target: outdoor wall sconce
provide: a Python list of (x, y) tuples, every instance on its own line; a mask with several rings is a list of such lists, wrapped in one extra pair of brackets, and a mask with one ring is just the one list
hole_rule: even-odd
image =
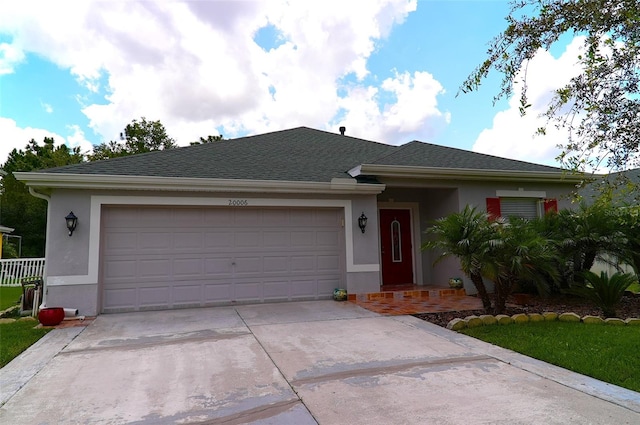
[(69, 230), (69, 236), (71, 236), (76, 227), (78, 218), (75, 215), (72, 211), (65, 217), (67, 229)]
[(358, 225), (362, 232), (363, 233), (365, 233), (365, 229), (367, 224), (367, 218), (365, 214), (364, 215), (364, 211), (358, 219)]

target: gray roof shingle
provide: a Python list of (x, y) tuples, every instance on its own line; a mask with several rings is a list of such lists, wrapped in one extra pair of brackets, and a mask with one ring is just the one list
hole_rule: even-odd
[(520, 161), (448, 147), (417, 141), (413, 141), (399, 147), (391, 153), (372, 162), (378, 165), (390, 165), (462, 169), (543, 172), (561, 172), (560, 168)]
[(346, 172), (361, 164), (397, 165), (450, 168), (537, 171), (562, 171), (557, 168), (480, 154), (463, 150), (414, 141), (402, 146), (394, 146), (304, 127), (300, 127), (287, 130), (217, 142), (79, 164), (44, 170), (38, 172), (99, 175), (175, 177), (198, 178), (327, 182), (334, 178), (351, 178)]

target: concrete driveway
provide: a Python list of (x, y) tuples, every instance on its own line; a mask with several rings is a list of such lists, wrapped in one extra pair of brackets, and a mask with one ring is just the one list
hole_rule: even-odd
[(409, 316), (383, 317), (346, 302), (321, 301), (106, 315), (101, 315), (89, 327), (54, 330), (40, 343), (0, 371), (3, 404), (0, 408), (0, 424), (170, 424), (389, 424), (640, 424), (640, 394), (577, 375), (444, 329)]

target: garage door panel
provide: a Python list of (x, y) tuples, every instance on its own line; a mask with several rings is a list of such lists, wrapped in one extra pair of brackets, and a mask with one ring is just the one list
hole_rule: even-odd
[(211, 250), (215, 249), (224, 250), (232, 249), (234, 245), (235, 238), (233, 232), (229, 231), (218, 231), (214, 232), (207, 232), (205, 235), (205, 250)]
[(315, 221), (315, 216), (314, 211), (310, 210), (300, 210), (295, 212), (295, 214), (291, 214), (289, 224), (293, 226), (298, 226), (306, 229), (309, 225), (313, 225)]
[(153, 260), (143, 260), (139, 261), (137, 265), (138, 275), (141, 279), (152, 277), (156, 277), (171, 276), (171, 261), (168, 259), (155, 259)]
[(291, 234), (291, 245), (298, 248), (309, 247), (313, 247), (315, 244), (315, 236), (314, 232), (310, 231), (292, 231)]
[(239, 248), (246, 247), (261, 247), (261, 233), (257, 231), (248, 232), (239, 231), (235, 233), (235, 247)]
[(204, 222), (203, 216), (205, 212), (201, 209), (184, 208), (182, 209), (178, 208), (173, 210), (172, 227), (185, 227), (202, 226)]
[(262, 227), (279, 226), (289, 226), (290, 217), (289, 210), (262, 210)]
[(263, 270), (265, 273), (274, 272), (280, 273), (289, 271), (290, 260), (290, 256), (279, 256), (277, 257), (273, 256), (263, 257)]
[(302, 297), (310, 297), (315, 296), (316, 292), (316, 283), (315, 279), (308, 279), (304, 280), (291, 280), (291, 298)]
[(173, 276), (178, 278), (182, 277), (195, 276), (202, 276), (202, 265), (203, 261), (200, 259), (173, 259)]
[[(103, 312), (213, 305), (234, 301), (255, 302), (273, 300), (316, 299), (320, 297), (330, 297), (335, 287), (344, 287), (344, 232), (342, 225), (342, 210), (207, 208), (202, 207), (184, 208), (138, 208), (112, 207), (105, 210), (102, 260)], [(159, 224), (169, 217), (181, 217), (179, 221), (167, 226)], [(117, 221), (110, 222), (108, 217), (117, 217)]]
[(327, 232), (323, 231), (317, 231), (316, 236), (317, 246), (325, 248), (326, 247), (332, 248), (336, 248), (340, 245), (340, 240), (338, 232), (336, 231)]
[(146, 232), (140, 233), (138, 239), (139, 243), (138, 248), (141, 250), (159, 251), (164, 250), (170, 250), (172, 247), (172, 237), (171, 233), (165, 232), (156, 232), (152, 231), (150, 232)]
[(319, 255), (317, 258), (317, 270), (325, 272), (329, 271), (332, 272), (338, 272), (340, 269), (340, 257), (336, 255)]
[(138, 292), (140, 306), (165, 306), (169, 304), (171, 297), (170, 298), (171, 293), (170, 288), (166, 286), (153, 286), (151, 287), (145, 287), (139, 288), (139, 294)]
[(204, 265), (205, 275), (209, 277), (222, 276), (229, 276), (233, 271), (233, 258), (229, 257), (224, 257), (222, 258), (208, 258), (204, 260)]
[(339, 279), (331, 278), (326, 279), (318, 279), (317, 284), (317, 290), (320, 295), (328, 296), (332, 295), (335, 288), (339, 288), (343, 287)]
[(314, 225), (319, 226), (334, 226), (341, 220), (341, 216), (336, 209), (331, 211), (327, 210), (325, 211), (315, 211), (314, 216)]
[(128, 260), (119, 260), (115, 259), (111, 261), (105, 261), (104, 266), (104, 274), (105, 278), (115, 279), (120, 278), (124, 278), (129, 279), (137, 277), (137, 265), (136, 261)]
[(111, 289), (104, 291), (103, 301), (103, 305), (105, 309), (111, 308), (132, 309), (136, 307), (137, 303), (137, 299), (136, 295), (137, 291), (135, 288), (126, 288), (122, 289)]
[(263, 247), (280, 248), (287, 248), (291, 246), (291, 240), (289, 232), (281, 230), (277, 231), (265, 231), (263, 234)]
[(237, 256), (235, 259), (234, 273), (237, 275), (240, 275), (248, 273), (262, 273), (262, 256), (251, 256), (253, 257), (245, 256)]
[(235, 218), (234, 222), (235, 226), (241, 228), (261, 226), (261, 210), (249, 209), (239, 209), (235, 211)]
[(316, 269), (316, 256), (291, 256), (291, 271), (298, 272), (306, 272), (313, 273)]
[(262, 281), (251, 281), (247, 282), (240, 279), (234, 282), (235, 299), (241, 301), (247, 301), (252, 300), (259, 301), (262, 297)]
[(191, 233), (186, 233), (174, 234), (174, 249), (179, 250), (194, 250), (192, 249), (201, 250), (204, 248), (204, 235), (201, 233), (189, 232)]
[(108, 233), (105, 237), (104, 243), (105, 249), (105, 254), (126, 250), (136, 250), (137, 246), (137, 241), (138, 235), (134, 233), (115, 232), (113, 233)]
[(175, 218), (173, 209), (155, 208), (140, 208), (138, 211), (137, 223), (135, 223), (135, 228), (139, 228), (141, 226), (145, 226), (145, 223), (148, 223), (147, 226), (152, 223), (154, 227), (163, 228), (171, 228), (175, 227), (174, 222)]
[(203, 295), (202, 294), (202, 285), (185, 285), (183, 286), (174, 286), (173, 291), (173, 298), (174, 304), (181, 304), (200, 305)]
[(204, 218), (203, 224), (207, 227), (229, 227), (233, 226), (235, 221), (234, 214), (235, 210), (231, 209), (205, 209), (203, 214)]
[(205, 285), (204, 290), (204, 294), (205, 302), (218, 302), (227, 301), (233, 298), (233, 285), (229, 282), (227, 283), (221, 283)]

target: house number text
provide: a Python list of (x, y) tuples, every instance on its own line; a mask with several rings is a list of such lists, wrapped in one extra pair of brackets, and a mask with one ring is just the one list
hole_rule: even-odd
[(248, 206), (248, 200), (244, 199), (230, 199), (228, 204), (230, 206)]

